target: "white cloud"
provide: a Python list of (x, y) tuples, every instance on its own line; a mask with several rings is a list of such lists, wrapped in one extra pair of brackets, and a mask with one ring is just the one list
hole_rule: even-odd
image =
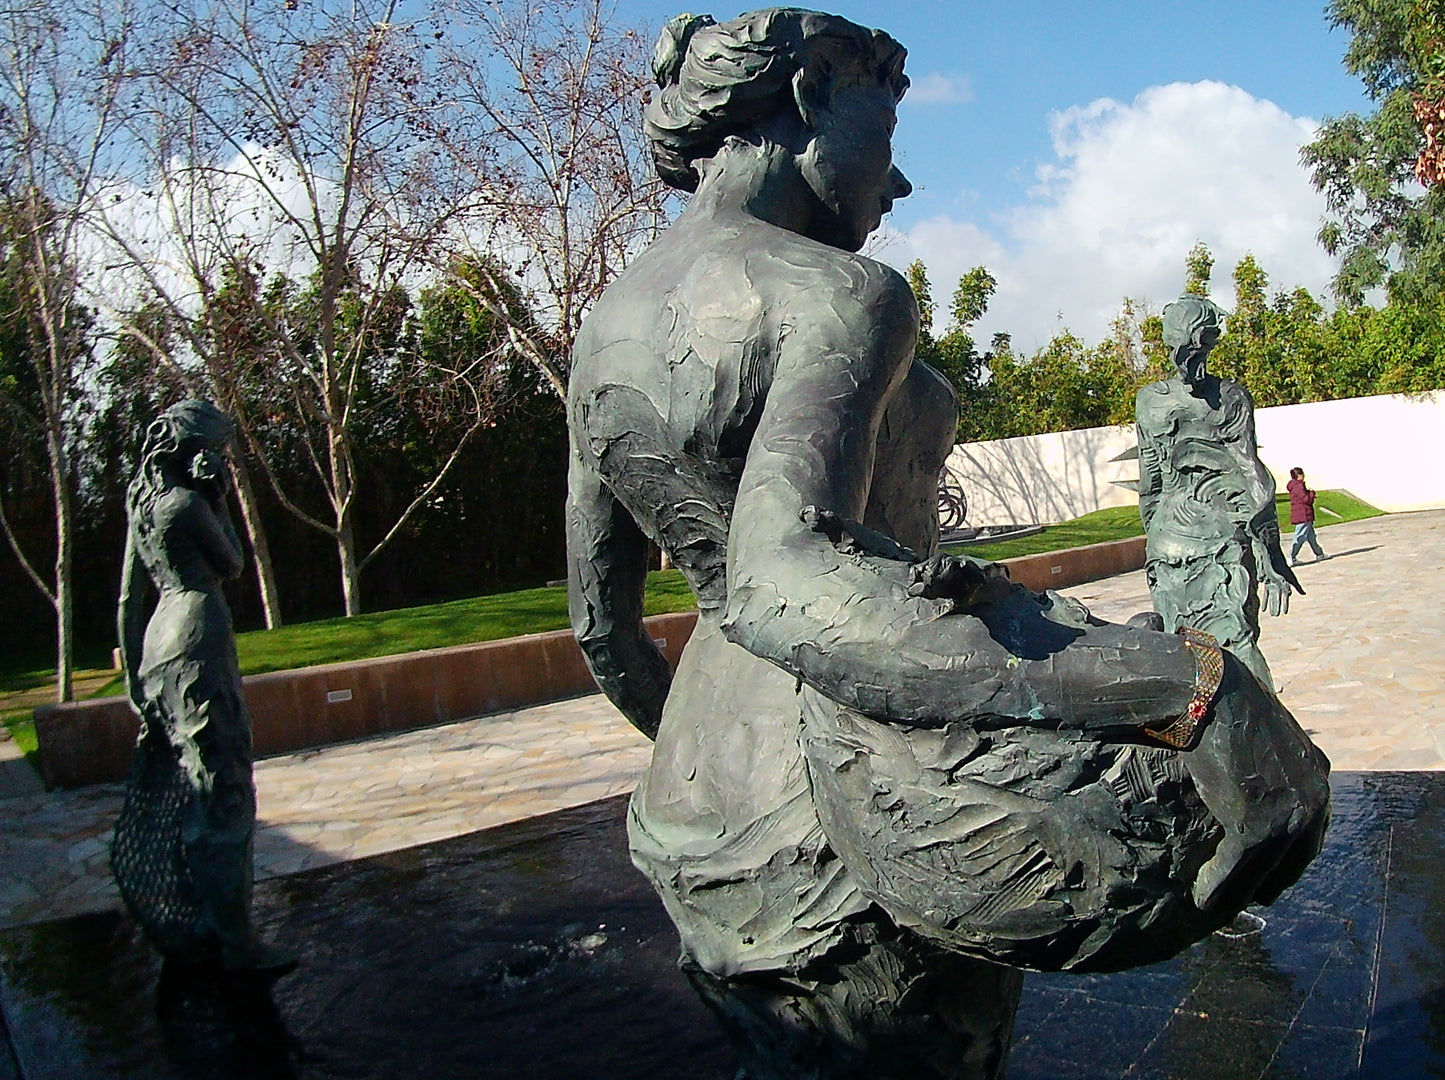
[(1213, 294), (1226, 309), (1234, 304), (1230, 272), (1241, 255), (1252, 251), (1277, 288), (1303, 284), (1321, 296), (1335, 267), (1314, 239), (1324, 205), (1298, 159), (1299, 147), (1315, 135), (1315, 121), (1295, 117), (1237, 87), (1208, 81), (1152, 87), (1127, 104), (1106, 98), (1053, 115), (1050, 122), (1055, 159), (1040, 168), (1027, 200), (986, 225), (950, 217), (929, 218), (896, 237), (882, 253), (897, 266), (923, 258), (943, 310), (959, 275), (973, 265), (986, 264), (999, 280), (998, 290), (976, 336), (983, 342), (996, 330), (1009, 330), (1020, 348), (1030, 350), (1044, 343), (1063, 323), (1090, 342), (1101, 339), (1125, 295), (1159, 305), (1177, 295), (1183, 284), (1185, 254), (1198, 239), (1214, 253)]
[(903, 102), (926, 105), (970, 103), (975, 97), (970, 79), (966, 76), (930, 72), (911, 79), (911, 84)]
[[(229, 159), (205, 168), (190, 168), (183, 159), (171, 160), (158, 176), (106, 178), (91, 195), (101, 218), (84, 242), (80, 257), (90, 269), (86, 284), (91, 299), (102, 311), (123, 312), (146, 300), (153, 286), (161, 289), (184, 311), (198, 311), (200, 300), (197, 273), (206, 275), (214, 286), (228, 256), (243, 254), (270, 273), (300, 277), (310, 272), (316, 262), (304, 228), (311, 216), (310, 192), (314, 191), (325, 215), (335, 205), (336, 185), (319, 169), (304, 177), (292, 162), (270, 149), (249, 143)], [(151, 285), (137, 264), (149, 271)]]

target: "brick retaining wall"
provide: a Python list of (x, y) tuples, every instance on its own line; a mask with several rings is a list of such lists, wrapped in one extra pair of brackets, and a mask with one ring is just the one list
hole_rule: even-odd
[(1012, 579), (1035, 591), (1064, 588), (1140, 569), (1145, 565), (1145, 540), (1142, 536), (1059, 551), (1021, 557), (1004, 561)]
[[(596, 690), (570, 629), (495, 641), (248, 676), (242, 680), (253, 719), (253, 742), (257, 758), (562, 699)], [(124, 696), (37, 707), (35, 715), (41, 770), (47, 789), (66, 788), (125, 779), (139, 726)], [(696, 621), (695, 611), (647, 618), (648, 629), (674, 667)]]

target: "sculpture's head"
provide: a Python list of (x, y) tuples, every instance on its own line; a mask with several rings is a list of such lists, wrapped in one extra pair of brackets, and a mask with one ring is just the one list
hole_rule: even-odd
[(1223, 311), (1209, 299), (1195, 296), (1185, 296), (1165, 306), (1163, 313), (1163, 339), (1182, 380), (1191, 388), (1200, 384), (1205, 379), (1207, 356), (1221, 336), (1223, 324)]
[(759, 10), (720, 24), (708, 16), (679, 15), (662, 31), (652, 63), (659, 90), (646, 109), (646, 129), (660, 177), (685, 192), (697, 190), (709, 163), (729, 142), (783, 148), (817, 204), (806, 232), (816, 240), (857, 251), (895, 201), (911, 192), (911, 184), (892, 164), (891, 141), (898, 103), (909, 83), (902, 70), (906, 51), (890, 36), (835, 16), (789, 8)]
[(141, 466), (131, 487), (129, 500), (134, 512), (147, 497), (157, 495), (167, 487), (179, 483), (213, 494), (224, 491), (226, 481), (225, 452), (236, 431), (229, 417), (208, 400), (188, 399), (169, 407), (148, 427), (141, 453)]

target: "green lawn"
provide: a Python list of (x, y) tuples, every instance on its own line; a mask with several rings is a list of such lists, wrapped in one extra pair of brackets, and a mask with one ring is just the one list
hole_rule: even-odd
[[(554, 586), (479, 597), (419, 607), (292, 625), (272, 631), (255, 631), (238, 635), (238, 653), (243, 672), (247, 674), (506, 638), (525, 634), (564, 629), (569, 625), (565, 586)], [(696, 604), (679, 571), (665, 571), (648, 574), (646, 613), (650, 615), (689, 610)]]
[[(568, 627), (566, 587), (555, 586), (497, 594), (439, 604), (290, 625), (271, 631), (250, 631), (237, 636), (238, 655), (244, 675), (498, 639)], [(693, 609), (695, 602), (679, 571), (649, 573), (646, 610), (649, 615)], [(33, 659), (0, 669), (0, 694), (36, 688), (54, 680), (54, 669), (38, 668)], [(5, 710), (0, 701), (0, 720), (27, 754), (36, 748), (30, 708)], [(119, 675), (88, 696), (98, 697), (123, 693), (123, 680)]]
[[(952, 546), (946, 550), (995, 561), (1141, 535), (1143, 530), (1137, 507), (1131, 505), (1101, 510), (1058, 525), (1045, 527), (1041, 532), (1030, 536), (988, 544)], [(1377, 516), (1383, 512), (1341, 491), (1319, 491), (1316, 502), (1318, 527)], [(1275, 499), (1282, 533), (1291, 533), (1288, 495), (1282, 494)]]
[(8, 710), (0, 714), (0, 721), (7, 729), (21, 751), (29, 757), (37, 752), (38, 746), (32, 715), (32, 709)]
[[(237, 635), (238, 658), (245, 675), (485, 641), (565, 628), (569, 625), (565, 586), (550, 586), (396, 610), (294, 624), (271, 631), (251, 631)], [(649, 573), (646, 610), (648, 615), (687, 610), (696, 605), (679, 571)], [(124, 684), (118, 676), (95, 696), (122, 693)]]
[[(238, 652), (243, 673), (250, 674), (497, 639), (567, 627), (566, 588), (558, 586), (491, 595), (433, 605), (290, 625), (273, 631), (256, 631), (238, 634)], [(1135, 506), (1102, 510), (1021, 539), (951, 549), (975, 556), (997, 560), (1139, 535), (1143, 532)], [(647, 614), (691, 610), (695, 602), (678, 571), (650, 573), (647, 590)], [(1320, 526), (1375, 516), (1380, 512), (1340, 492), (1319, 492)], [(0, 693), (33, 687), (54, 676), (42, 668), (0, 670)], [(29, 722), (26, 713), (0, 711), (0, 721), (16, 729)], [(119, 677), (95, 692), (95, 697), (122, 692)], [(1283, 530), (1289, 532), (1287, 497), (1279, 498)]]
[[(0, 693), (34, 689), (53, 684), (55, 679), (54, 652), (52, 646), (47, 645), (45, 649), (11, 653), (0, 653)], [(77, 674), (88, 670), (109, 669), (111, 660), (111, 647), (77, 646), (73, 662)]]

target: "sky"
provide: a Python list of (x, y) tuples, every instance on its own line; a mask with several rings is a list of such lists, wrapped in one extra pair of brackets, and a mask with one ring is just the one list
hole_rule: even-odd
[[(936, 0), (836, 0), (825, 9), (890, 33), (908, 49), (907, 70), (913, 85), (901, 106), (893, 153), (916, 190), (899, 204), (866, 251), (902, 269), (917, 257), (926, 263), (942, 321), (959, 274), (985, 264), (1000, 282), (989, 311), (974, 332), (980, 343), (1005, 330), (1021, 350), (1035, 350), (1062, 328), (1098, 342), (1126, 296), (1161, 307), (1183, 288), (1185, 254), (1201, 239), (1214, 253), (1213, 297), (1228, 309), (1233, 303), (1230, 271), (1241, 256), (1252, 251), (1277, 288), (1307, 287), (1323, 298), (1335, 266), (1314, 240), (1324, 207), (1297, 155), (1323, 118), (1372, 108), (1361, 87), (1341, 66), (1348, 34), (1328, 27), (1321, 0), (1074, 0), (1014, 0), (1010, 3)], [(682, 7), (660, 0), (619, 0), (618, 17), (656, 30)], [(744, 9), (712, 8), (719, 21)]]

